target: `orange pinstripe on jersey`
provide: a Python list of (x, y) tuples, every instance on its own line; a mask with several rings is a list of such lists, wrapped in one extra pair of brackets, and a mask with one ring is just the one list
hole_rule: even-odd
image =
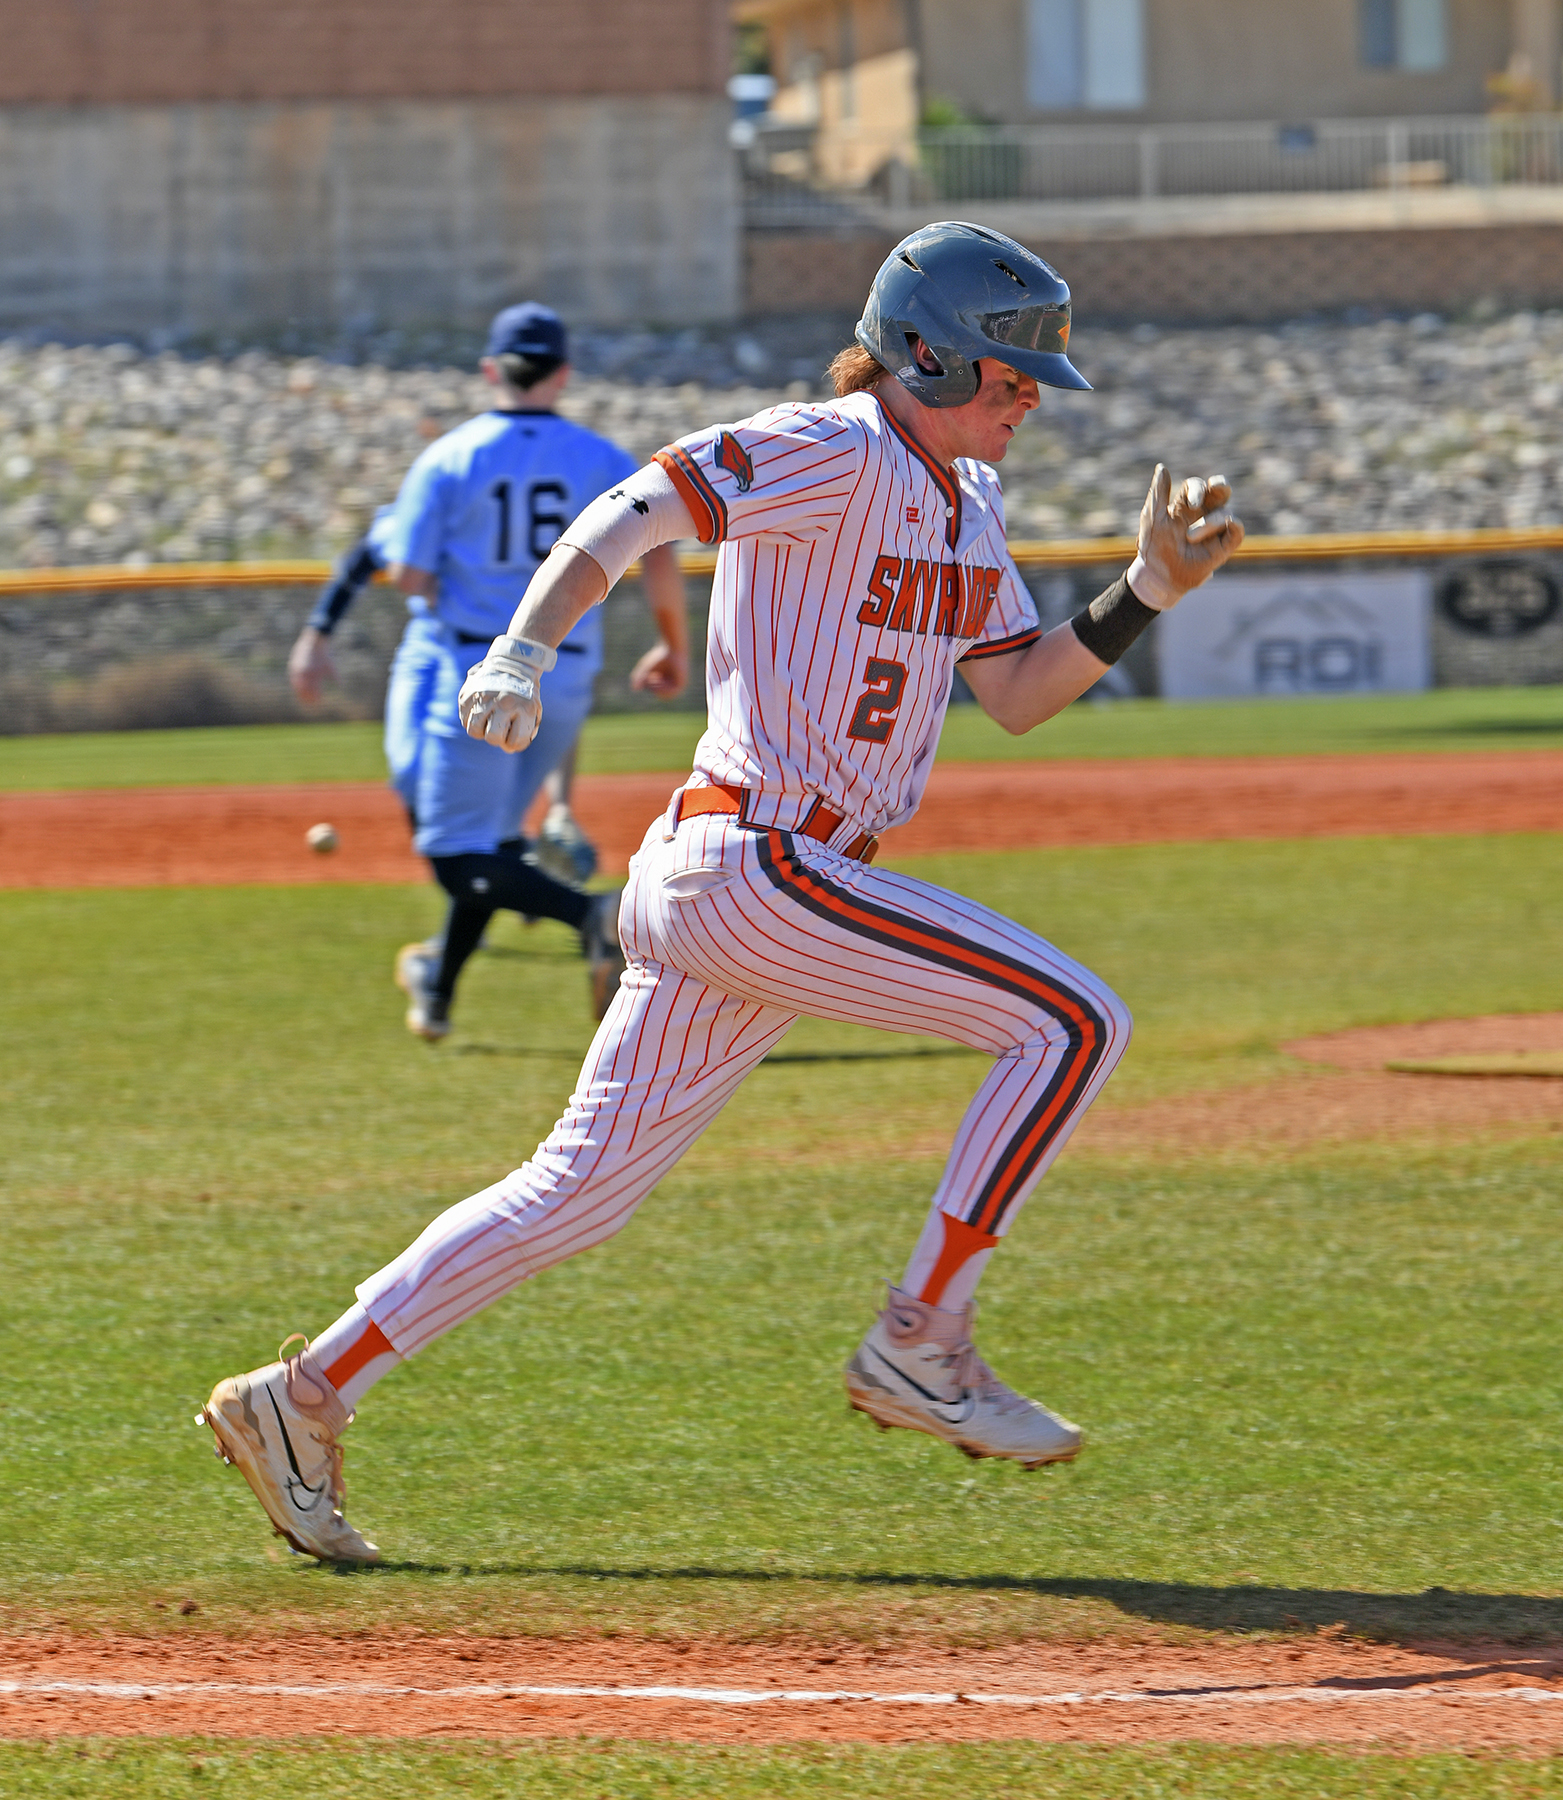
[(696, 777), (784, 797), (813, 795), (876, 834), (910, 816), (919, 802), (960, 659), (1022, 649), (1039, 635), (1036, 611), (1005, 546), (1000, 488), (993, 470), (972, 462), (942, 469), (870, 393), (831, 403), (781, 406), (682, 440), (659, 455), (706, 540), (720, 543), (711, 607), (707, 671), (710, 724), (695, 756)]

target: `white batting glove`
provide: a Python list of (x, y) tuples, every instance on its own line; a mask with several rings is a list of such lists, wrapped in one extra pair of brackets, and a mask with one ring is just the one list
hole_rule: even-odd
[(1137, 554), (1128, 574), (1129, 587), (1142, 603), (1159, 611), (1173, 606), (1184, 594), (1201, 584), (1241, 546), (1244, 526), (1230, 512), (1231, 486), (1223, 475), (1185, 479), (1174, 492), (1169, 471), (1158, 463), (1140, 517)]
[(497, 637), (481, 662), (471, 668), (458, 695), (458, 713), (465, 731), (472, 737), (511, 752), (521, 752), (533, 741), (541, 720), (539, 678), (557, 663), (557, 651), (531, 640), (512, 637)]

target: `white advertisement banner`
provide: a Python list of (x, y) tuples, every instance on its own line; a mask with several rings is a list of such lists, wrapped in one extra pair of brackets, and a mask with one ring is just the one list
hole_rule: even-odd
[(1258, 577), (1218, 574), (1161, 620), (1157, 633), (1161, 691), (1168, 698), (1248, 697), (1414, 691), (1431, 683), (1430, 609), (1432, 580), (1424, 573), (1320, 575), (1302, 573)]

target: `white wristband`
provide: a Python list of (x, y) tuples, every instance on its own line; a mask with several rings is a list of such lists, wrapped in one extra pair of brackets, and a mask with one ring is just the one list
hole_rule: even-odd
[(532, 640), (502, 635), (493, 641), (485, 658), (485, 662), (502, 657), (523, 664), (540, 675), (551, 670), (557, 664), (557, 650)]
[(649, 550), (677, 539), (699, 536), (687, 506), (664, 470), (652, 462), (586, 507), (557, 540), (592, 557), (606, 575), (609, 589), (616, 585), (627, 569)]

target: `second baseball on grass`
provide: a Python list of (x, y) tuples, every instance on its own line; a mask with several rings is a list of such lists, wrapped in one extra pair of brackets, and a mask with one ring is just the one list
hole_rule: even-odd
[(306, 833), (306, 842), (310, 849), (319, 854), (330, 854), (339, 848), (339, 838), (335, 827), (329, 823), (322, 822), (311, 826)]

